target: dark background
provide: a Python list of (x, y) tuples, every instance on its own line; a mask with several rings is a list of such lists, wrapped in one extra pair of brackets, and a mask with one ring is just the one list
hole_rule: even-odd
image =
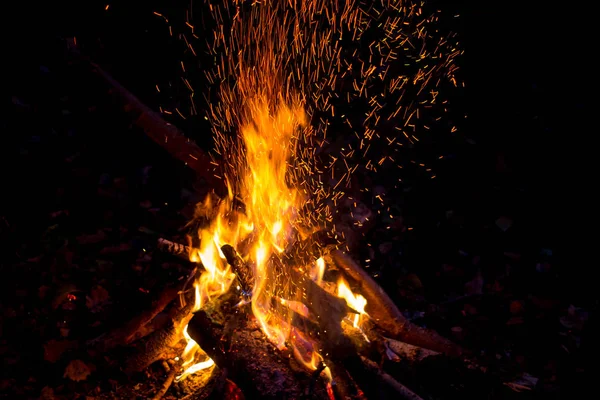
[[(416, 229), (401, 240), (403, 273), (416, 272), (429, 291), (427, 299), (438, 300), (450, 284), (445, 278), (435, 280), (441, 265), (460, 265), (456, 249), (487, 259), (490, 270), (503, 267), (505, 251), (522, 254), (523, 284), (513, 288), (516, 298), (539, 294), (589, 309), (597, 308), (595, 237), (596, 224), (595, 199), (595, 127), (592, 122), (597, 67), (594, 61), (596, 48), (592, 41), (591, 11), (579, 3), (556, 7), (540, 1), (520, 2), (428, 1), (441, 9), (449, 27), (459, 33), (465, 54), (458, 62), (467, 89), (451, 100), (455, 115), (468, 115), (456, 140), (436, 150), (447, 157), (434, 166), (439, 179), (424, 181), (414, 176), (405, 177), (405, 186), (394, 195), (406, 224)], [(28, 93), (52, 99), (53, 93), (43, 93), (33, 77), (39, 75), (40, 65), (64, 63), (64, 55), (57, 44), (61, 37), (77, 37), (79, 46), (146, 104), (156, 109), (163, 102), (178, 99), (160, 97), (153, 86), (179, 77), (178, 61), (183, 51), (181, 42), (169, 38), (166, 26), (152, 11), (164, 12), (177, 26), (176, 15), (183, 20), (189, 1), (105, 1), (13, 3), (3, 11), (3, 89), (26, 98)], [(2, 139), (1, 167), (5, 187), (0, 215), (11, 216), (30, 213), (47, 195), (43, 185), (27, 185), (12, 164), (12, 153), (32, 132), (8, 129)], [(183, 124), (179, 120), (176, 125), (206, 149), (210, 146), (209, 125), (202, 118)], [(552, 250), (552, 278), (538, 278), (534, 269), (543, 248)], [(396, 271), (384, 270), (382, 284), (395, 300)], [(499, 216), (509, 216), (515, 223), (506, 233), (495, 228), (495, 221)], [(539, 326), (526, 342), (530, 347), (546, 333), (546, 327)], [(105, 158), (127, 157), (107, 142)], [(115, 121), (104, 121), (103, 129), (128, 123), (115, 114)], [(45, 110), (38, 110), (36, 123), (44, 127)], [(445, 215), (451, 209), (459, 222), (447, 223)], [(177, 192), (176, 181), (166, 191)], [(540, 343), (539, 355), (547, 351)], [(594, 339), (587, 353), (597, 346)], [(80, 90), (85, 90), (87, 82), (81, 82)], [(203, 59), (196, 61), (202, 69)], [(32, 177), (37, 171), (26, 171)]]
[[(426, 214), (458, 206), (469, 209), (493, 208), (496, 213), (522, 216), (521, 239), (543, 247), (553, 247), (570, 277), (589, 270), (590, 231), (595, 228), (590, 207), (594, 184), (593, 163), (593, 127), (587, 123), (591, 120), (595, 64), (591, 62), (594, 51), (589, 35), (588, 12), (576, 3), (569, 6), (552, 6), (540, 1), (518, 2), (471, 2), (454, 0), (428, 2), (442, 10), (445, 16), (460, 14), (460, 18), (446, 18), (447, 24), (460, 35), (465, 54), (459, 62), (466, 85), (466, 91), (452, 101), (454, 111), (469, 116), (463, 124), (463, 142), (440, 152), (453, 155), (451, 160), (437, 166), (440, 179), (433, 188), (426, 184), (421, 190)], [(151, 13), (155, 10), (168, 15), (175, 26), (178, 17), (183, 20), (189, 1), (168, 2), (135, 0), (126, 2), (67, 1), (39, 4), (20, 2), (14, 11), (5, 13), (7, 46), (5, 62), (10, 72), (4, 74), (5, 86), (26, 86), (30, 73), (38, 68), (40, 59), (56, 48), (49, 45), (58, 37), (77, 37), (83, 48), (93, 49), (94, 59), (151, 107), (157, 108), (160, 100), (153, 86), (178, 77), (178, 61), (183, 51), (181, 42), (170, 39), (164, 21)], [(178, 120), (177, 125), (205, 147), (210, 146), (210, 135), (195, 132), (209, 132), (209, 125), (200, 118), (190, 127)], [(443, 196), (445, 204), (431, 204), (431, 192)], [(414, 249), (416, 256), (426, 256), (427, 251)], [(588, 280), (576, 278), (580, 285)]]

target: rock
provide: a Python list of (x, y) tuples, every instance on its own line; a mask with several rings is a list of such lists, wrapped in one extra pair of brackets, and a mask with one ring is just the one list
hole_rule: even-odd
[(513, 220), (505, 216), (500, 216), (495, 222), (497, 227), (501, 229), (504, 233), (505, 232), (513, 225)]
[(89, 296), (86, 296), (86, 305), (93, 313), (97, 312), (101, 310), (102, 306), (108, 303), (110, 298), (108, 291), (102, 287), (98, 285), (92, 289)]
[(465, 284), (465, 293), (468, 295), (479, 295), (483, 293), (484, 281), (480, 270), (478, 270), (476, 276), (470, 281)]
[(86, 364), (86, 363), (80, 360), (73, 360), (68, 364), (63, 377), (68, 378), (74, 381), (81, 381), (86, 380), (91, 373), (90, 368)]
[(510, 310), (511, 314), (515, 315), (519, 315), (523, 313), (524, 311), (524, 306), (522, 302), (518, 300), (515, 300), (510, 303)]
[(456, 340), (461, 341), (463, 338), (464, 340), (464, 332), (463, 328), (459, 326), (456, 326), (451, 328), (451, 332), (453, 336), (454, 336)]

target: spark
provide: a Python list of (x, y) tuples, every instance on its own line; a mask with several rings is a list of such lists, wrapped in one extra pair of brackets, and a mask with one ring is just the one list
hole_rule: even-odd
[[(418, 0), (383, 0), (374, 2), (325, 0), (251, 1), (235, 0), (205, 1), (214, 24), (211, 32), (197, 36), (194, 31), (204, 28), (204, 22), (187, 11), (183, 26), (169, 27), (169, 32), (184, 42), (187, 54), (195, 55), (205, 49), (212, 59), (212, 65), (203, 65), (202, 75), (209, 84), (202, 92), (207, 103), (202, 117), (210, 123), (215, 144), (216, 176), (227, 177), (227, 185), (243, 197), (249, 208), (263, 219), (277, 207), (285, 210), (284, 226), (263, 223), (255, 217), (253, 229), (261, 232), (263, 243), (252, 257), (256, 265), (266, 265), (270, 255), (284, 251), (283, 238), (289, 227), (324, 225), (333, 232), (333, 210), (351, 188), (355, 173), (373, 174), (394, 166), (400, 169), (410, 163), (435, 178), (425, 160), (414, 161), (398, 155), (399, 148), (428, 143), (433, 132), (455, 133), (459, 128), (448, 120), (448, 94), (462, 85), (455, 61), (462, 53), (455, 33), (440, 34), (440, 11), (429, 11), (425, 2)], [(270, 309), (270, 303), (259, 296), (274, 296), (261, 286), (254, 293), (253, 310), (268, 337), (281, 346), (287, 338), (268, 324), (277, 318)], [(177, 107), (169, 106), (181, 118), (199, 115), (194, 102), (193, 63), (179, 61), (186, 96)], [(275, 188), (269, 193), (248, 190), (251, 183), (260, 191), (264, 183), (257, 178), (273, 172), (280, 174), (270, 184)], [(264, 129), (271, 133), (269, 138), (261, 138)], [(161, 112), (170, 115), (174, 113), (161, 106)], [(164, 15), (154, 12), (156, 16), (168, 21)], [(343, 148), (336, 141), (343, 137)], [(267, 172), (261, 162), (273, 170)], [(383, 204), (385, 199), (378, 195), (377, 199)]]

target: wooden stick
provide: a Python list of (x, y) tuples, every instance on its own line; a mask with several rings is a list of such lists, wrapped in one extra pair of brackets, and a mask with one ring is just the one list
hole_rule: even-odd
[(383, 329), (395, 338), (414, 345), (441, 352), (451, 356), (460, 356), (463, 351), (459, 346), (435, 332), (413, 324), (405, 318), (393, 302), (379, 285), (359, 266), (347, 255), (338, 250), (332, 250), (329, 255), (332, 262), (343, 274), (357, 285), (361, 294), (367, 299), (366, 311), (376, 325)]
[(97, 352), (102, 353), (119, 346), (126, 345), (138, 339), (141, 331), (151, 321), (175, 299), (182, 285), (168, 286), (161, 291), (157, 297), (153, 300), (149, 309), (140, 313), (123, 325), (115, 329), (110, 332), (88, 342), (88, 346)]
[(174, 242), (163, 238), (159, 238), (157, 242), (157, 249), (161, 251), (178, 257), (185, 260), (189, 260), (190, 255), (192, 250), (189, 246)]
[(358, 400), (367, 400), (366, 396), (358, 386), (355, 381), (345, 368), (340, 363), (328, 362), (327, 364), (331, 371), (333, 379), (332, 386), (336, 399), (341, 400), (351, 399)]
[[(310, 384), (311, 374), (290, 368), (290, 362), (284, 353), (274, 347), (259, 329), (258, 325), (252, 328), (250, 322), (238, 321), (234, 324), (236, 329), (226, 332), (227, 321), (219, 321), (219, 316), (228, 316), (225, 318), (233, 318), (235, 312), (224, 310), (208, 313), (203, 310), (199, 310), (188, 324), (188, 333), (213, 360), (219, 368), (226, 369), (228, 375), (240, 388), (247, 398), (279, 399), (284, 398), (300, 398)], [(317, 382), (312, 399), (325, 399), (329, 398), (323, 385)]]
[(70, 53), (78, 59), (88, 64), (92, 72), (102, 79), (110, 89), (110, 93), (117, 95), (125, 107), (125, 110), (131, 114), (134, 120), (134, 124), (143, 130), (146, 135), (175, 158), (183, 163), (204, 179), (208, 187), (221, 193), (226, 193), (224, 182), (218, 177), (219, 173), (216, 169), (216, 165), (208, 154), (199, 148), (195, 143), (185, 136), (173, 125), (167, 122), (156, 112), (144, 104), (102, 68), (80, 52), (72, 40), (68, 47)]
[(392, 339), (388, 338), (384, 338), (385, 344), (390, 350), (402, 360), (406, 361), (411, 364), (415, 364), (423, 361), (428, 358), (438, 356), (441, 354), (434, 351), (409, 344)]
[(134, 353), (125, 360), (125, 365), (124, 370), (128, 375), (143, 370), (156, 361), (167, 358), (170, 354), (171, 350), (183, 337), (183, 330), (193, 316), (192, 310), (194, 303), (189, 301), (182, 307), (177, 303), (177, 305), (172, 313), (171, 321), (167, 326), (145, 337), (134, 344)]
[(424, 400), (408, 388), (397, 381), (391, 376), (383, 371), (372, 361), (364, 357), (361, 357), (362, 362), (366, 366), (367, 370), (374, 374), (378, 377), (380, 381), (390, 388), (394, 390), (402, 399), (407, 400)]
[(173, 382), (177, 372), (177, 366), (173, 366), (169, 372), (168, 373), (167, 377), (163, 383), (160, 389), (155, 395), (152, 399), (153, 400), (160, 400), (167, 392), (171, 386)]

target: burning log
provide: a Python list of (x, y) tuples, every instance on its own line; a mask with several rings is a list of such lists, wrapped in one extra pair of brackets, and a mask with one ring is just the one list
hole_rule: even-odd
[(360, 389), (355, 381), (346, 369), (338, 363), (328, 362), (327, 365), (331, 370), (333, 378), (332, 386), (336, 399), (343, 399), (366, 400), (367, 398), (362, 390)]
[[(292, 268), (288, 268), (289, 278), (296, 286), (303, 289), (302, 298), (302, 302), (318, 321), (318, 325), (329, 343), (333, 345), (339, 345), (342, 336), (341, 322), (347, 314), (355, 311), (348, 307), (346, 301), (328, 292), (304, 274)], [(242, 284), (251, 290), (252, 281), (247, 277), (251, 276), (250, 268), (239, 255), (231, 245), (224, 245), (222, 249), (229, 263), (236, 274), (243, 282)], [(284, 267), (279, 257), (273, 256), (271, 262), (274, 269), (283, 271)]]
[(363, 357), (361, 357), (364, 366), (366, 371), (376, 377), (381, 383), (394, 391), (401, 399), (408, 400), (424, 400), (408, 388), (397, 381), (391, 376), (383, 371), (372, 361)]
[[(231, 302), (237, 295), (230, 293), (219, 298), (220, 308), (229, 307), (226, 313), (222, 311), (210, 313), (201, 309), (191, 320), (186, 317), (178, 324), (176, 319), (165, 329), (149, 337), (140, 346), (147, 354), (140, 352), (127, 363), (126, 371), (141, 370), (154, 361), (164, 356), (164, 350), (181, 336), (181, 330), (189, 320), (188, 333), (204, 350), (242, 389), (250, 398), (254, 395), (269, 398), (277, 398), (284, 395), (292, 397), (307, 391), (313, 381), (305, 374), (298, 382), (298, 374), (285, 359), (260, 331), (258, 327), (246, 320), (246, 313), (227, 305), (225, 298), (229, 297)], [(361, 356), (373, 357), (382, 354), (384, 345), (396, 350), (404, 356), (413, 355), (417, 358), (436, 354), (432, 352), (410, 352), (416, 348), (402, 347), (402, 343), (383, 338), (377, 331), (366, 328), (361, 332), (356, 329), (342, 330), (342, 321), (349, 313), (356, 312), (349, 307), (346, 301), (327, 291), (304, 273), (294, 268), (285, 268), (280, 259), (274, 255), (270, 260), (275, 276), (285, 270), (289, 279), (300, 289), (298, 302), (306, 305), (309, 315), (297, 312), (289, 302), (284, 302), (293, 312), (292, 324), (318, 338), (324, 350), (329, 354), (330, 360), (328, 364), (339, 373), (332, 387), (341, 399), (351, 393), (360, 399), (364, 390), (369, 395), (376, 395), (378, 389), (370, 381), (377, 380), (385, 383), (406, 398), (411, 399), (406, 388), (378, 369), (374, 370), (372, 365), (366, 365)], [(221, 249), (232, 269), (237, 276), (244, 291), (248, 293), (252, 290), (253, 276), (250, 268), (232, 246), (226, 245)], [(362, 290), (366, 294), (386, 297), (374, 299), (375, 311), (368, 311), (371, 316), (383, 315), (387, 318), (386, 310), (391, 308), (404, 318), (383, 291), (371, 280), (377, 291)], [(187, 254), (194, 249), (162, 239), (159, 243), (160, 249), (187, 259)], [(382, 304), (388, 308), (381, 313), (376, 313)], [(361, 275), (347, 273), (352, 280)], [(364, 340), (365, 335), (369, 337), (371, 343)], [(321, 386), (323, 397), (325, 392)]]
[(413, 324), (405, 318), (393, 302), (376, 282), (359, 266), (347, 255), (338, 250), (333, 250), (329, 255), (334, 265), (339, 268), (341, 272), (355, 283), (361, 293), (367, 300), (366, 311), (375, 324), (396, 338), (411, 344), (443, 353), (452, 356), (458, 356), (462, 355), (462, 348), (435, 332)]
[(126, 359), (124, 371), (129, 374), (141, 371), (156, 361), (177, 356), (170, 350), (182, 339), (183, 331), (185, 327), (193, 316), (192, 312), (193, 306), (193, 302), (187, 302), (184, 306), (178, 305), (174, 306), (170, 313), (172, 318), (167, 325), (161, 329), (156, 331), (134, 343), (134, 353)]
[[(247, 398), (263, 398), (267, 399), (300, 398), (311, 385), (311, 375), (305, 372), (300, 367), (292, 368), (294, 362), (291, 356), (286, 357), (268, 341), (257, 325), (253, 326), (252, 322), (237, 320), (231, 324), (231, 317), (235, 312), (225, 312), (221, 311), (210, 313), (202, 310), (197, 312), (188, 325), (188, 333), (215, 362), (218, 367), (226, 370), (227, 376), (237, 384)], [(320, 382), (316, 382), (315, 388), (312, 392), (314, 399), (329, 399), (326, 390)], [(219, 315), (229, 315), (225, 320), (220, 320)], [(221, 308), (228, 306), (221, 301)], [(231, 329), (232, 324), (236, 329)]]
[(221, 250), (225, 256), (227, 261), (234, 271), (240, 283), (243, 292), (247, 294), (251, 293), (254, 280), (253, 274), (251, 269), (244, 261), (241, 257), (231, 245), (226, 244), (221, 247)]

